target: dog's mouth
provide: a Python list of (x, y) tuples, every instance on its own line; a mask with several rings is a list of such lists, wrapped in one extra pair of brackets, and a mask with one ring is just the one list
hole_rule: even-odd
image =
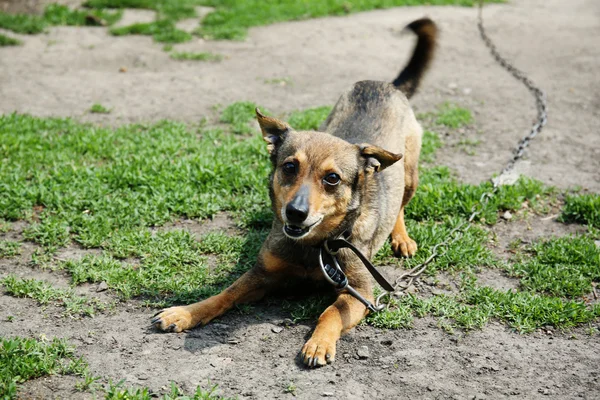
[(323, 220), (321, 218), (314, 223), (305, 227), (291, 224), (285, 223), (283, 229), (285, 235), (293, 239), (299, 239), (304, 237), (309, 234), (312, 229), (319, 223)]

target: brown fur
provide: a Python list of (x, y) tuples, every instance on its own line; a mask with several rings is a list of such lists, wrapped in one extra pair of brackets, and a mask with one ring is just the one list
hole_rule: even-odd
[[(257, 109), (257, 118), (274, 167), (270, 179), (270, 194), (275, 217), (271, 231), (263, 245), (255, 266), (219, 295), (191, 305), (166, 309), (153, 319), (152, 323), (162, 330), (178, 332), (209, 322), (237, 304), (258, 300), (291, 278), (306, 278), (321, 282), (324, 278), (318, 266), (318, 247), (325, 241), (347, 233), (350, 241), (368, 257), (372, 257), (391, 234), (393, 252), (399, 256), (412, 256), (417, 250), (416, 244), (408, 235), (404, 221), (404, 208), (414, 195), (418, 182), (418, 163), (422, 130), (400, 88), (409, 87), (412, 94), (430, 60), (436, 33), (435, 25), (429, 20), (419, 20), (408, 26), (419, 35), (419, 43), (411, 61), (403, 73), (414, 81), (402, 81), (402, 75), (393, 83), (366, 81), (358, 82), (342, 95), (319, 132), (294, 131), (287, 123), (264, 115)], [(322, 313), (312, 336), (302, 349), (303, 361), (310, 366), (324, 365), (334, 360), (337, 341), (341, 334), (355, 326), (367, 313), (365, 306), (343, 290), (335, 302)], [(338, 256), (351, 286), (368, 299), (373, 300), (371, 277), (355, 255), (342, 249)], [(298, 218), (298, 212), (302, 214), (302, 220), (294, 223), (292, 218)], [(419, 65), (419, 57), (426, 61)]]

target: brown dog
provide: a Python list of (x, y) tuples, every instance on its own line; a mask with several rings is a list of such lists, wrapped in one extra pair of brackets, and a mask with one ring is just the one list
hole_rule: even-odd
[[(360, 81), (343, 94), (321, 128), (323, 132), (297, 131), (284, 122), (261, 114), (257, 109), (257, 117), (274, 167), (270, 179), (270, 195), (275, 216), (271, 232), (262, 247), (256, 265), (220, 294), (194, 304), (162, 310), (151, 322), (161, 330), (179, 332), (210, 321), (238, 304), (259, 300), (266, 294), (291, 279), (304, 278), (323, 280), (324, 276), (318, 265), (319, 247), (327, 240), (343, 235), (370, 259), (375, 254), (390, 234), (392, 247), (396, 256), (413, 256), (418, 246), (408, 235), (404, 221), (404, 208), (414, 194), (418, 183), (418, 164), (422, 131), (406, 99), (414, 93), (424, 72), (432, 59), (437, 32), (435, 24), (430, 19), (420, 19), (407, 26), (419, 36), (412, 58), (393, 84), (373, 81)], [(345, 291), (341, 291), (333, 305), (329, 306), (320, 317), (313, 335), (302, 349), (303, 361), (310, 366), (321, 366), (334, 360), (339, 337), (358, 323), (368, 312), (365, 305)], [(364, 266), (354, 254), (344, 249), (337, 255), (350, 283), (366, 300), (373, 301), (371, 278)]]

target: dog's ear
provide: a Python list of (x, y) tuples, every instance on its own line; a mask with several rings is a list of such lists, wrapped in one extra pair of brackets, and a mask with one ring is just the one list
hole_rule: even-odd
[(379, 172), (392, 165), (403, 157), (403, 155), (393, 153), (374, 145), (368, 144), (360, 144), (358, 146), (360, 154), (365, 160), (364, 169), (368, 172)]
[(258, 122), (260, 126), (264, 140), (268, 143), (267, 148), (270, 154), (273, 153), (277, 145), (281, 143), (286, 133), (293, 129), (286, 123), (277, 119), (263, 115), (257, 107), (255, 110)]

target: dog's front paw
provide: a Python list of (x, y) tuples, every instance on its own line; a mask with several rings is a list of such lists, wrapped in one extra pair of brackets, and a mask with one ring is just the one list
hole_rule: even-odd
[(153, 317), (151, 321), (152, 325), (161, 330), (169, 332), (174, 332), (178, 333), (188, 329), (193, 328), (192, 313), (184, 307), (171, 307), (163, 310)]
[(414, 256), (418, 248), (416, 242), (409, 237), (407, 235), (406, 237), (398, 240), (392, 238), (391, 245), (392, 249), (396, 257), (410, 257)]
[(335, 360), (336, 346), (336, 340), (331, 340), (325, 337), (316, 337), (314, 335), (306, 343), (303, 347), (301, 353), (303, 358), (303, 362), (309, 367), (318, 367), (326, 365), (327, 363), (331, 363)]

